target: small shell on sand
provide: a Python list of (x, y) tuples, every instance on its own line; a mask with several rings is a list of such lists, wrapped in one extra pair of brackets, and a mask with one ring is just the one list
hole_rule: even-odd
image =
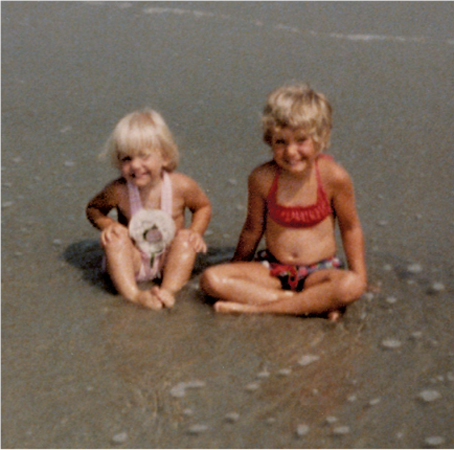
[(420, 339), (422, 337), (423, 333), (420, 331), (416, 331), (411, 334), (411, 338), (414, 339)]
[(425, 443), (429, 446), (432, 447), (436, 447), (444, 444), (445, 443), (445, 439), (443, 437), (439, 436), (433, 436), (425, 439)]
[(296, 429), (296, 434), (301, 437), (307, 435), (310, 429), (310, 428), (308, 425), (304, 424), (299, 424)]
[(345, 435), (349, 433), (350, 433), (350, 427), (346, 426), (340, 426), (333, 429), (333, 434), (338, 435)]
[(290, 370), (292, 369), (285, 368), (280, 370), (276, 373), (281, 376), (286, 376), (290, 375), (292, 371)]
[(384, 300), (388, 303), (391, 304), (395, 304), (397, 302), (397, 298), (393, 296), (389, 296)]
[(320, 359), (320, 357), (316, 355), (313, 355), (309, 354), (303, 356), (298, 360), (298, 364), (301, 366), (306, 366)]
[(170, 394), (172, 397), (179, 398), (184, 397), (186, 394), (184, 386), (183, 386), (180, 384), (175, 386), (170, 390)]
[(370, 406), (374, 406), (380, 403), (381, 401), (381, 399), (379, 398), (375, 398), (371, 400), (370, 399), (369, 404)]
[(425, 402), (432, 402), (441, 398), (441, 394), (438, 391), (434, 390), (425, 390), (418, 394), (418, 397)]
[(263, 379), (264, 378), (269, 378), (270, 376), (270, 372), (265, 369), (265, 370), (262, 371), (257, 374), (257, 378)]
[(186, 389), (187, 388), (202, 388), (206, 386), (206, 382), (198, 380), (192, 380), (194, 381), (185, 382), (183, 383)]
[(260, 386), (260, 384), (258, 383), (252, 382), (254, 383), (249, 383), (249, 384), (245, 386), (245, 390), (252, 392), (258, 390)]
[(402, 343), (399, 340), (391, 338), (386, 338), (388, 339), (384, 339), (381, 344), (382, 346), (383, 347), (387, 349), (396, 349), (400, 347), (401, 347)]
[(204, 424), (195, 424), (188, 428), (188, 433), (191, 434), (196, 435), (204, 432), (208, 430), (208, 426)]
[(331, 424), (329, 425), (336, 423), (338, 420), (338, 418), (334, 416), (327, 416), (326, 419), (327, 424)]
[(122, 432), (113, 436), (111, 440), (113, 444), (114, 444), (118, 445), (123, 444), (127, 441), (128, 437), (127, 433), (126, 432)]
[(445, 290), (445, 286), (443, 283), (439, 282), (433, 282), (429, 289), (429, 293), (433, 293), (435, 294), (441, 292)]
[(225, 415), (225, 420), (231, 423), (237, 422), (239, 420), (240, 416), (240, 414), (236, 412), (232, 412)]
[(420, 264), (414, 263), (416, 264), (411, 264), (407, 266), (407, 271), (412, 274), (418, 274), (422, 272), (423, 270), (422, 266)]
[(174, 386), (170, 391), (171, 396), (176, 398), (180, 398), (185, 396), (186, 394), (186, 389), (197, 388), (201, 388), (206, 386), (206, 383), (203, 381), (196, 380), (192, 381), (186, 382), (181, 382)]

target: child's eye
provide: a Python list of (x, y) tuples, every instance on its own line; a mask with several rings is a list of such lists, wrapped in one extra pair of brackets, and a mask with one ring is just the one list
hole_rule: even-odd
[(140, 159), (145, 160), (146, 160), (150, 158), (152, 154), (144, 152), (141, 152), (137, 155)]
[(121, 157), (120, 158), (120, 162), (126, 162), (131, 161), (132, 158), (129, 156), (123, 156)]

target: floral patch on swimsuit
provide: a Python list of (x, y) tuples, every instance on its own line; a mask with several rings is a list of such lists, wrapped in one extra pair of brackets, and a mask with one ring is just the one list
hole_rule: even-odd
[(134, 240), (135, 244), (139, 249), (150, 257), (151, 266), (156, 258), (163, 253), (174, 238), (176, 231), (176, 226), (171, 216), (167, 213), (159, 209), (142, 209), (133, 215), (129, 224), (129, 235)]

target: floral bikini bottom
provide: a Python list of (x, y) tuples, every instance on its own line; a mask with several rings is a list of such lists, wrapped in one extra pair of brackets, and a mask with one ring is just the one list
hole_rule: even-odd
[(343, 262), (336, 256), (322, 260), (317, 263), (310, 265), (294, 265), (284, 264), (280, 262), (267, 250), (262, 250), (257, 253), (255, 260), (263, 264), (270, 269), (270, 274), (280, 279), (281, 283), (283, 289), (299, 292), (303, 290), (305, 281), (309, 275), (317, 271), (327, 269), (342, 269), (344, 266)]

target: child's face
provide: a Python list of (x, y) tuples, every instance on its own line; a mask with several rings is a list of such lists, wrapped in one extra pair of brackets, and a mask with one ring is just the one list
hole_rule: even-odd
[(283, 169), (295, 174), (303, 174), (309, 168), (310, 168), (318, 153), (318, 148), (313, 138), (300, 128), (294, 128), (286, 127), (274, 131), (272, 137), (271, 145), (273, 152), (275, 162)]
[(158, 151), (153, 151), (148, 153), (140, 153), (136, 155), (125, 156), (120, 160), (121, 168), (121, 172), (124, 178), (138, 187), (144, 187), (155, 183), (161, 176), (165, 161), (160, 152)]

